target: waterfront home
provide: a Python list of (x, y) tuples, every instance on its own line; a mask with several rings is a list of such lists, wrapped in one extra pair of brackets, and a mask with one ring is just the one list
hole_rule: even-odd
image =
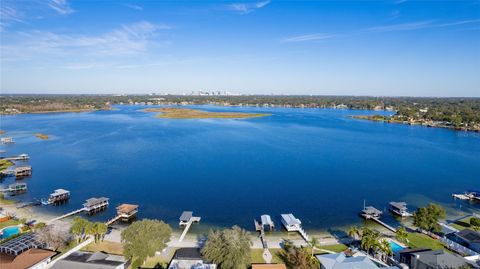
[(176, 250), (175, 254), (168, 267), (168, 269), (217, 269), (217, 264), (208, 263), (204, 260), (199, 248), (181, 248)]
[(404, 202), (395, 202), (393, 201), (389, 203), (389, 210), (398, 215), (402, 217), (408, 217), (412, 216), (412, 213), (409, 212), (407, 206), (408, 205)]
[(281, 221), (286, 230), (290, 232), (297, 231), (299, 231), (301, 228), (301, 222), (299, 219), (295, 218), (293, 214), (281, 214)]
[(286, 265), (284, 264), (252, 264), (252, 269), (287, 269)]
[(48, 200), (48, 204), (55, 204), (62, 203), (66, 201), (70, 198), (70, 193), (68, 190), (62, 189), (57, 189), (51, 194), (50, 195)]
[(16, 167), (14, 170), (14, 174), (16, 178), (28, 177), (32, 175), (32, 170), (31, 166), (19, 166), (21, 167)]
[(104, 197), (96, 198), (95, 197), (93, 198), (87, 199), (85, 203), (83, 204), (84, 208), (85, 211), (89, 214), (93, 214), (103, 210), (107, 208), (109, 204), (109, 198)]
[(2, 253), (0, 253), (0, 268), (5, 269), (37, 269), (46, 268), (51, 261), (53, 256), (57, 254), (56, 252), (44, 249), (39, 249), (34, 248), (27, 250), (18, 255), (13, 255)]
[(51, 269), (70, 269), (72, 268), (79, 269), (125, 269), (128, 267), (127, 260), (123, 256), (117, 255), (108, 254), (103, 252), (95, 252), (95, 253), (80, 251), (76, 251), (64, 258), (57, 261)]
[(460, 231), (455, 234), (458, 242), (470, 249), (476, 252), (480, 252), (480, 233), (470, 229), (465, 229), (461, 231)]
[[(316, 257), (320, 263), (320, 269), (351, 269), (353, 268), (358, 269), (376, 269), (380, 268), (367, 256), (347, 256), (344, 252), (336, 254), (330, 254), (316, 255)], [(398, 269), (398, 267), (382, 267), (382, 269), (388, 269), (386, 268), (394, 269)]]
[(468, 261), (462, 257), (445, 251), (442, 249), (437, 250), (423, 249), (406, 249), (399, 252), (399, 258), (400, 262), (407, 265), (411, 269), (428, 269), (459, 268), (463, 266), (467, 268), (472, 268), (473, 265)]

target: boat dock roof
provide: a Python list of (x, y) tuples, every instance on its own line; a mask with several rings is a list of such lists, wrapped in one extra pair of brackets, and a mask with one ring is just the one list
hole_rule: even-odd
[(121, 204), (120, 206), (116, 207), (117, 211), (121, 213), (129, 213), (138, 209), (139, 206), (138, 205), (130, 204)]
[(368, 206), (366, 207), (361, 211), (364, 213), (370, 215), (379, 215), (383, 213), (383, 212), (377, 209), (372, 206)]
[(400, 209), (405, 209), (406, 211), (407, 207), (407, 204), (404, 202), (395, 202), (393, 201), (389, 203), (390, 205), (390, 206)]
[(191, 211), (184, 211), (181, 215), (179, 219), (182, 222), (187, 222), (192, 218), (193, 214), (193, 212)]
[(20, 183), (16, 182), (18, 183), (13, 183), (9, 185), (9, 188), (14, 188), (20, 186), (20, 187), (25, 186), (26, 188), (27, 184), (27, 183), (20, 182), (22, 183)]
[(293, 214), (289, 213), (291, 214), (281, 214), (282, 219), (284, 220), (285, 224), (290, 225), (300, 225), (301, 223), (301, 221), (299, 219), (295, 218)]
[(85, 203), (82, 205), (85, 207), (90, 207), (99, 204), (103, 203), (108, 202), (109, 198), (103, 197), (98, 198), (92, 197), (94, 198), (87, 199)]
[(270, 216), (265, 214), (266, 215), (261, 215), (261, 221), (262, 225), (267, 225), (272, 226), (274, 225), (273, 221), (272, 221)]
[(57, 189), (54, 191), (55, 192), (50, 195), (53, 196), (58, 196), (67, 194), (71, 193), (67, 190), (63, 189)]

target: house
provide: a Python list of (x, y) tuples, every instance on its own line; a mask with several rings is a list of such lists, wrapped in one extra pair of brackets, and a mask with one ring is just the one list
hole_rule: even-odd
[(127, 260), (122, 256), (109, 254), (102, 252), (96, 252), (94, 253), (81, 251), (77, 251), (58, 261), (53, 265), (52, 269), (69, 269), (73, 268), (78, 269), (125, 269), (128, 267)]
[(286, 265), (284, 264), (252, 264), (252, 269), (287, 269)]
[(470, 229), (465, 229), (455, 234), (459, 242), (474, 251), (479, 252), (480, 252), (480, 233), (472, 230)]
[(458, 268), (464, 266), (469, 266), (468, 261), (461, 257), (447, 252), (441, 249), (437, 250), (421, 249), (414, 250), (410, 249), (406, 249), (399, 252), (400, 262), (408, 265), (410, 269), (435, 269), (454, 268)]
[(176, 252), (167, 269), (216, 269), (218, 265), (214, 264), (208, 263), (204, 260), (199, 248), (179, 248)]
[[(332, 254), (316, 255), (316, 258), (320, 261), (321, 265), (320, 264), (320, 269), (353, 269), (351, 268), (360, 269), (377, 269), (379, 268), (371, 259), (366, 256), (347, 256), (344, 252), (336, 254)], [(387, 268), (383, 267), (382, 269), (386, 269), (389, 268), (394, 269), (394, 268), (399, 269), (396, 267), (387, 267)]]
[(5, 269), (40, 269), (47, 268), (47, 265), (51, 262), (51, 258), (57, 254), (56, 252), (48, 250), (32, 248), (25, 251), (18, 255), (13, 255), (2, 253), (0, 253), (0, 268)]

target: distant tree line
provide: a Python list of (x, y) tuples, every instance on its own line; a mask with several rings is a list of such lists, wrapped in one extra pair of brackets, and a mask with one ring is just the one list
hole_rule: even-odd
[(427, 121), (444, 122), (456, 127), (463, 127), (470, 129), (480, 128), (480, 98), (444, 98), (422, 97), (384, 97), (362, 96), (320, 96), (300, 95), (296, 96), (278, 95), (204, 96), (187, 95), (0, 95), (0, 112), (8, 115), (10, 109), (15, 109), (22, 113), (58, 111), (106, 109), (115, 104), (133, 104), (137, 103), (148, 104), (192, 104), (196, 105), (207, 104), (241, 106), (269, 106), (292, 107), (321, 108), (340, 108), (374, 110), (390, 110), (394, 111), (392, 116), (382, 116), (385, 120), (408, 121)]

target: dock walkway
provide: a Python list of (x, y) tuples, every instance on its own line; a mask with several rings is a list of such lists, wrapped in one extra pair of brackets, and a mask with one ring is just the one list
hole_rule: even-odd
[(387, 224), (379, 219), (380, 218), (369, 216), (371, 215), (362, 214), (363, 217), (368, 220), (372, 220), (383, 226), (389, 230), (395, 233), (397, 232), (397, 229)]
[(201, 217), (191, 217), (187, 223), (178, 241), (178, 242), (182, 242), (184, 238), (188, 232), (188, 231), (193, 223), (194, 222), (199, 222), (201, 219)]
[(63, 215), (52, 219), (48, 221), (48, 223), (52, 223), (53, 222), (67, 217), (72, 216), (87, 210), (87, 208), (83, 207), (85, 208), (77, 209), (79, 210), (72, 211)]
[(118, 220), (122, 217), (122, 215), (118, 215), (116, 216), (105, 223), (108, 227), (109, 226), (116, 222)]

